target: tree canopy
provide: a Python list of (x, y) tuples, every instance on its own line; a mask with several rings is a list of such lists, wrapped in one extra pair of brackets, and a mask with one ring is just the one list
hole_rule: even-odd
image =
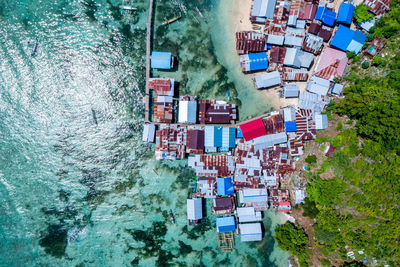
[(360, 4), (355, 7), (354, 13), (354, 17), (357, 22), (361, 23), (361, 22), (370, 20), (374, 17), (372, 13), (369, 12), (369, 10), (368, 6), (364, 4)]

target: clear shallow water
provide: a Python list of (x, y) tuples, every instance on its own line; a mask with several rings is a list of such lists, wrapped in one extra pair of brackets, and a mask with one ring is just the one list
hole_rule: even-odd
[[(131, 1), (139, 10), (133, 14), (114, 7), (129, 1), (96, 1), (96, 5), (88, 7), (76, 1), (2, 1), (0, 7), (0, 135), (0, 266), (149, 266), (170, 264), (175, 265), (252, 265), (287, 266), (287, 255), (276, 248), (270, 231), (282, 218), (272, 213), (267, 213), (265, 220), (266, 236), (262, 244), (244, 244), (236, 240), (236, 248), (230, 255), (218, 251), (213, 218), (205, 222), (203, 227), (193, 230), (187, 228), (185, 200), (195, 181), (193, 176), (185, 170), (186, 162), (161, 163), (154, 160), (152, 146), (141, 143), (141, 123), (143, 119), (143, 106), (141, 100), (144, 90), (145, 33), (147, 1)], [(233, 99), (235, 86), (226, 82), (233, 71), (228, 65), (220, 65), (213, 51), (221, 49), (222, 42), (214, 41), (211, 29), (219, 26), (218, 20), (209, 19), (209, 24), (198, 23), (191, 1), (157, 1), (156, 26), (166, 16), (183, 12), (179, 4), (188, 10), (181, 21), (157, 32), (161, 37), (155, 41), (156, 48), (166, 42), (174, 46), (180, 61), (179, 71), (167, 74), (184, 80), (181, 89), (205, 95), (227, 97), (226, 90), (231, 90)], [(212, 14), (222, 7), (215, 2), (195, 1), (204, 14)], [(170, 208), (174, 210), (177, 224), (171, 225), (167, 213)], [(30, 56), (35, 39), (39, 41), (35, 57)], [(192, 60), (199, 50), (204, 52), (197, 62)], [(196, 34), (201, 42), (190, 42)]]

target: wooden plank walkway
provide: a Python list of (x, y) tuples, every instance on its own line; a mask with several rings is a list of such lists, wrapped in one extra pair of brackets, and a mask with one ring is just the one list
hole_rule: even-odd
[(153, 0), (149, 0), (149, 7), (147, 24), (146, 39), (146, 91), (144, 100), (145, 104), (145, 122), (149, 122), (149, 108), (150, 110), (149, 103), (150, 103), (149, 98), (149, 81), (151, 74), (150, 64), (151, 50), (152, 29), (152, 20)]

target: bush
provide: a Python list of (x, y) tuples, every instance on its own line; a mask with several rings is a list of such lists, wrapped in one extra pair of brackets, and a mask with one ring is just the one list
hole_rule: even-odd
[(324, 260), (321, 260), (321, 264), (324, 266), (329, 266), (327, 267), (331, 266), (330, 261), (326, 259), (322, 259)]
[(309, 155), (305, 160), (305, 162), (309, 164), (316, 163), (317, 159), (316, 155)]
[(355, 52), (349, 51), (347, 51), (346, 54), (346, 56), (350, 59), (354, 58), (356, 56)]
[(341, 131), (343, 129), (343, 125), (341, 121), (339, 121), (336, 128), (337, 131)]
[(373, 66), (378, 66), (383, 64), (384, 60), (381, 56), (375, 56), (372, 60), (372, 62), (371, 62)]
[(367, 61), (364, 61), (362, 64), (362, 68), (364, 69), (368, 69), (370, 65), (371, 64)]
[(374, 38), (374, 34), (370, 33), (368, 34), (367, 34), (366, 38), (366, 42), (371, 42)]
[(368, 6), (364, 4), (359, 4), (361, 5), (356, 6), (354, 12), (354, 17), (357, 22), (362, 23), (360, 22), (371, 20), (374, 16), (373, 14), (369, 12), (369, 10)]

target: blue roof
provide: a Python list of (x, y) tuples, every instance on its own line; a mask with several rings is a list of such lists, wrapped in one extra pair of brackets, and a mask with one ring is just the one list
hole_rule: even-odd
[(359, 31), (357, 31), (351, 30), (351, 29), (345, 26), (341, 25), (340, 24), (330, 44), (335, 47), (344, 51), (351, 51), (357, 53), (359, 53), (361, 50), (367, 36)]
[(296, 132), (297, 130), (297, 128), (296, 121), (289, 121), (285, 122), (286, 133), (287, 132)]
[(340, 6), (339, 12), (338, 14), (337, 21), (340, 22), (351, 25), (351, 23), (354, 12), (355, 7), (350, 3), (345, 3), (343, 2)]
[(237, 138), (243, 138), (243, 135), (241, 130), (239, 126), (237, 129)]
[(212, 126), (206, 126), (205, 129), (205, 141), (204, 146), (207, 147), (221, 147), (222, 145), (222, 127)]
[(219, 232), (225, 232), (234, 231), (236, 230), (234, 217), (233, 216), (229, 216), (229, 217), (216, 218), (217, 230)]
[(268, 59), (267, 54), (266, 52), (262, 52), (260, 53), (256, 53), (248, 54), (248, 56), (250, 64), (250, 71), (260, 70), (264, 69), (268, 69)]
[(333, 26), (336, 18), (336, 13), (330, 10), (323, 6), (319, 6), (321, 7), (318, 7), (315, 17), (316, 20), (320, 20), (321, 21), (325, 24), (329, 26)]
[(230, 195), (234, 193), (234, 189), (232, 179), (231, 177), (225, 177), (221, 178), (217, 178), (217, 194), (222, 196), (225, 195)]
[(164, 69), (171, 69), (172, 55), (170, 52), (161, 52), (153, 51), (151, 57), (151, 68)]
[(221, 139), (221, 146), (223, 151), (227, 151), (231, 148), (234, 148), (236, 139), (235, 136), (235, 128), (228, 127), (224, 127), (222, 128)]

